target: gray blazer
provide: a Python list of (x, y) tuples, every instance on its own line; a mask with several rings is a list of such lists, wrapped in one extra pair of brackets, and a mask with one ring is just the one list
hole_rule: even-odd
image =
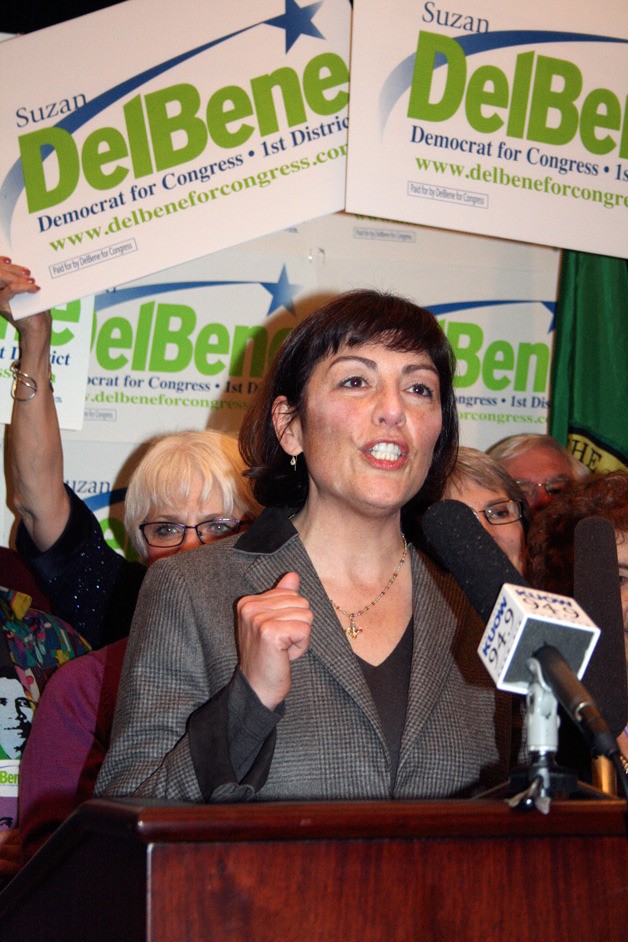
[[(510, 758), (510, 698), (497, 692), (476, 653), (483, 626), (452, 578), (412, 548), (414, 640), (406, 719), (396, 776), (392, 782), (390, 759), (378, 714), (362, 672), (300, 538), (283, 510), (269, 509), (245, 534), (160, 561), (150, 568), (142, 587), (132, 627), (120, 686), (111, 746), (97, 782), (96, 795), (152, 797), (169, 800), (200, 801), (420, 798), (462, 796), (505, 780)], [(237, 669), (233, 603), (241, 596), (267, 591), (289, 570), (295, 570), (315, 614), (309, 651), (292, 664), (292, 687), (279, 711), (249, 710), (252, 693)]]

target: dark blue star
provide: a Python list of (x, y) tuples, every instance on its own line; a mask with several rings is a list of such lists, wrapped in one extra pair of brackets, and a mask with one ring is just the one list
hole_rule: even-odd
[(269, 316), (280, 307), (284, 307), (288, 312), (294, 315), (295, 313), (293, 302), (296, 297), (302, 289), (303, 286), (290, 283), (288, 277), (285, 264), (284, 264), (277, 282), (259, 282), (268, 291), (271, 296), (271, 300), (267, 315)]
[(323, 39), (325, 38), (311, 21), (322, 4), (322, 0), (302, 8), (298, 6), (295, 0), (285, 0), (285, 13), (265, 21), (268, 24), (285, 30), (286, 48), (286, 54), (302, 34)]

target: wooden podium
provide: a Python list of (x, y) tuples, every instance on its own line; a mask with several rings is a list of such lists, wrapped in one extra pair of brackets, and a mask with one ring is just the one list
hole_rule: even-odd
[(625, 800), (553, 802), (550, 813), (513, 811), (499, 801), (353, 802), (190, 806), (95, 800), (85, 804), (68, 820), (0, 895), (0, 938), (9, 942), (214, 942), (398, 942), (580, 942), (624, 942), (628, 929), (628, 814)]

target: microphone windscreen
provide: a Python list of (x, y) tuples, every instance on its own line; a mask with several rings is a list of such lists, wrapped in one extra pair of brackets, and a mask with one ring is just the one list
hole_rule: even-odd
[(452, 574), (483, 621), (487, 622), (504, 583), (527, 586), (526, 582), (495, 541), (485, 529), (468, 506), (456, 500), (444, 500), (431, 505), (422, 518), (421, 529), (428, 548), (440, 564)]
[(602, 711), (609, 727), (616, 737), (621, 733), (628, 719), (628, 699), (622, 606), (621, 601), (615, 531), (610, 520), (592, 516), (579, 521), (574, 530), (574, 597), (591, 619), (600, 629), (601, 633), (585, 674), (587, 688)]

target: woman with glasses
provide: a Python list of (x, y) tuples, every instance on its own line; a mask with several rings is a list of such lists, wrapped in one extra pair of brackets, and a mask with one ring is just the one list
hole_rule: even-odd
[[(39, 703), (20, 768), (19, 817), (22, 846), (21, 861), (25, 862), (77, 806), (92, 796), (97, 775), (109, 744), (120, 675), (128, 639), (124, 638), (67, 663), (51, 677)], [(125, 529), (148, 567), (159, 559), (236, 534), (246, 525), (257, 510), (243, 472), (236, 441), (213, 431), (190, 431), (165, 436), (152, 444), (130, 480), (125, 507)], [(114, 553), (101, 547), (101, 537), (83, 549), (80, 557), (88, 561), (97, 553)], [(123, 579), (124, 567), (119, 567), (118, 573)]]
[[(7, 433), (7, 453), (13, 502), (22, 519), (17, 538), (18, 548), (49, 598), (53, 612), (77, 628), (96, 650), (66, 664), (52, 676), (39, 704), (20, 768), (19, 819), (22, 845), (21, 858), (24, 862), (80, 803), (90, 797), (109, 741), (119, 678), (132, 616), (147, 566), (161, 558), (234, 534), (258, 512), (235, 440), (212, 430), (168, 434), (152, 443), (131, 478), (125, 505), (125, 528), (142, 562), (128, 562), (106, 543), (99, 522), (81, 499), (63, 481), (63, 456), (57, 416), (49, 376), (51, 329), (50, 312), (42, 312), (16, 322), (20, 335), (20, 361), (15, 374), (12, 421)], [(6, 259), (0, 260), (0, 311), (11, 323), (10, 300), (19, 292), (38, 290), (28, 271)]]
[(465, 795), (504, 779), (509, 757), (510, 701), (495, 691), (476, 654), (483, 627), (453, 580), (407, 542), (406, 522), (415, 519), (418, 505), (437, 499), (456, 456), (457, 432), (451, 348), (433, 315), (408, 301), (369, 290), (338, 296), (300, 323), (283, 344), (243, 424), (241, 444), (257, 498), (266, 509), (245, 534), (155, 564), (147, 575), (136, 610), (120, 690), (111, 745), (97, 783), (96, 793), (200, 802), (291, 799), (410, 798)]
[(158, 559), (234, 534), (259, 511), (251, 494), (236, 440), (213, 430), (174, 433), (156, 440), (150, 447), (131, 478), (125, 497), (125, 529), (139, 555), (150, 565)]
[(38, 288), (28, 269), (0, 258), (0, 311), (20, 332), (20, 358), (14, 372), (12, 421), (7, 431), (7, 462), (10, 470), (9, 490), (14, 506), (21, 518), (16, 541), (17, 549), (50, 600), (52, 613), (66, 620), (95, 648), (127, 636), (145, 568), (157, 559), (238, 531), (240, 522), (258, 511), (246, 480), (236, 441), (215, 431), (187, 432), (163, 437), (154, 443), (131, 478), (126, 500), (125, 527), (142, 562), (128, 562), (106, 543), (98, 520), (79, 497), (64, 483), (62, 446), (50, 375), (51, 317), (48, 311), (12, 322), (9, 301), (20, 292), (36, 293)]
[(458, 455), (454, 469), (447, 480), (442, 498), (458, 500), (469, 506), (479, 521), (494, 539), (512, 563), (520, 572), (524, 571), (526, 556), (525, 532), (529, 523), (530, 512), (521, 489), (500, 464), (485, 453), (462, 445), (458, 451)]

